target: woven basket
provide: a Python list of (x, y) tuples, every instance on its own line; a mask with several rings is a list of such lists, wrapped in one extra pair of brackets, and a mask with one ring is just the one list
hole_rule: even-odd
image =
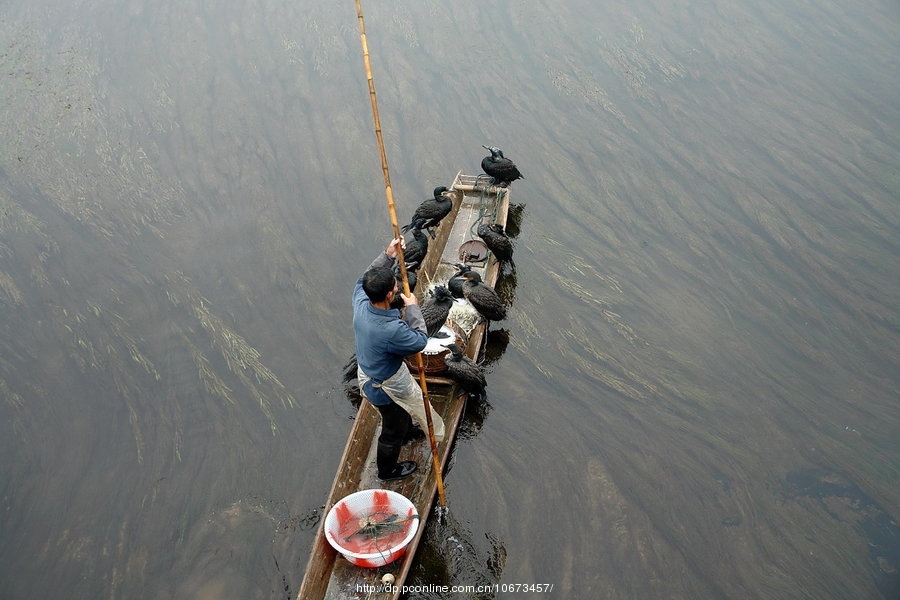
[[(444, 358), (450, 351), (446, 348), (436, 352), (421, 352), (425, 374), (434, 375), (442, 373), (447, 370), (446, 364)], [(456, 334), (454, 344), (464, 351), (467, 337), (462, 328), (448, 319), (445, 324)], [(414, 355), (405, 358), (405, 362), (412, 371), (417, 372), (418, 368), (417, 362)]]

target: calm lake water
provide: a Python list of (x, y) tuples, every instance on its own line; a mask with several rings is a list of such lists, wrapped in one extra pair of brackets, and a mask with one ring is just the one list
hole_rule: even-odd
[[(897, 599), (900, 592), (900, 8), (895, 0), (788, 0), (683, 2), (404, 0), (362, 3), (399, 219), (459, 171), (478, 173), (484, 144), (502, 147), (527, 177), (515, 183), (516, 270), (497, 286), (512, 308), (490, 338), (487, 400), (470, 406), (446, 481), (450, 518), (428, 530), (410, 583), (461, 585), (524, 583), (554, 584), (542, 597), (592, 599)], [(296, 597), (319, 516), (356, 410), (340, 372), (353, 347), (348, 298), (354, 279), (391, 237), (353, 2), (7, 1), (0, 13), (0, 598), (17, 600), (40, 598), (285, 599)], [(519, 598), (504, 591), (478, 598)]]

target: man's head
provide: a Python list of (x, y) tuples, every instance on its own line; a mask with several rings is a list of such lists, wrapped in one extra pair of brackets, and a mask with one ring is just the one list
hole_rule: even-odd
[[(362, 285), (364, 291), (371, 302), (376, 303), (386, 300), (390, 300), (397, 292), (397, 282), (394, 273), (390, 268), (384, 267), (373, 267), (366, 272), (363, 276)], [(387, 297), (391, 294), (391, 298)]]

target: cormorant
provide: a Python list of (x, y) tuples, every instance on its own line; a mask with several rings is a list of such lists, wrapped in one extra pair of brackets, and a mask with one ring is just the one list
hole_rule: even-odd
[[(394, 298), (390, 305), (391, 308), (400, 309), (404, 307), (403, 301), (400, 295), (403, 293), (403, 288), (402, 279), (399, 266), (399, 262), (396, 262), (392, 269), (396, 278), (399, 292)], [(410, 292), (413, 293), (417, 282), (417, 275), (414, 269), (419, 263), (407, 263), (407, 281), (409, 285)]]
[(447, 375), (452, 379), (466, 392), (472, 395), (478, 396), (482, 395), (486, 386), (486, 380), (483, 371), (480, 366), (469, 358), (465, 356), (460, 348), (454, 344), (451, 344), (446, 347), (451, 351), (444, 357), (444, 361), (447, 367)]
[(464, 280), (461, 276), (472, 269), (470, 266), (460, 263), (455, 263), (451, 264), (458, 269), (458, 272), (451, 276), (447, 286), (451, 294), (455, 298), (464, 298), (463, 289)]
[(469, 271), (462, 276), (465, 281), (463, 288), (463, 292), (466, 299), (484, 318), (493, 321), (503, 320), (506, 316), (506, 308), (494, 289), (482, 283), (480, 275), (475, 271)]
[(490, 224), (481, 223), (477, 229), (477, 234), (484, 242), (498, 260), (502, 262), (511, 262), (513, 250), (511, 241), (504, 229), (502, 225), (496, 223)]
[(422, 202), (415, 211), (410, 223), (401, 228), (401, 232), (405, 232), (412, 228), (417, 220), (422, 219), (423, 223), (421, 227), (428, 230), (433, 239), (435, 236), (434, 229), (442, 219), (448, 215), (452, 208), (452, 201), (450, 196), (444, 194), (449, 191), (447, 187), (440, 186), (433, 189), (433, 199), (429, 199)]
[(408, 264), (413, 263), (421, 264), (427, 252), (428, 246), (428, 236), (422, 232), (423, 219), (419, 219), (413, 222), (412, 231), (413, 240), (407, 241), (405, 249), (403, 251), (404, 258)]
[(425, 300), (421, 306), (421, 310), (426, 326), (428, 338), (434, 337), (445, 323), (448, 316), (454, 300), (448, 289), (444, 286), (438, 286), (433, 289), (433, 295)]
[(483, 159), (481, 165), (484, 172), (493, 178), (493, 183), (505, 187), (511, 182), (524, 177), (520, 172), (512, 160), (505, 158), (501, 149), (496, 147), (483, 146), (492, 154)]

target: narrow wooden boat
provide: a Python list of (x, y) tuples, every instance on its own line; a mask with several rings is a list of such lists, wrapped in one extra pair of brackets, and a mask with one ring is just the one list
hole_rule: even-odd
[[(412, 476), (400, 481), (382, 482), (376, 477), (375, 458), (380, 419), (378, 411), (366, 401), (362, 401), (330, 490), (298, 595), (298, 600), (345, 600), (350, 599), (385, 600), (398, 598), (424, 531), (437, 488), (430, 446), (426, 440), (404, 447), (400, 460), (417, 460), (420, 469)], [(392, 563), (378, 568), (356, 567), (331, 547), (324, 535), (324, 517), (336, 502), (356, 491), (380, 488), (398, 492), (412, 501), (420, 517), (420, 525), (404, 556)], [(450, 189), (453, 196), (453, 210), (442, 220), (421, 267), (416, 291), (420, 298), (428, 283), (446, 282), (457, 270), (451, 264), (465, 262), (478, 272), (487, 285), (494, 286), (499, 276), (499, 264), (486, 251), (475, 232), (480, 223), (497, 223), (506, 226), (510, 189), (491, 185), (489, 177), (465, 175), (459, 171)], [(435, 375), (426, 378), (431, 405), (443, 417), (446, 432), (444, 440), (438, 444), (439, 463), (444, 471), (465, 406), (466, 396), (450, 380)], [(487, 323), (473, 323), (470, 331), (465, 331), (465, 354), (476, 361), (481, 350)], [(380, 578), (386, 573), (394, 574), (395, 580), (391, 586), (383, 586)]]

